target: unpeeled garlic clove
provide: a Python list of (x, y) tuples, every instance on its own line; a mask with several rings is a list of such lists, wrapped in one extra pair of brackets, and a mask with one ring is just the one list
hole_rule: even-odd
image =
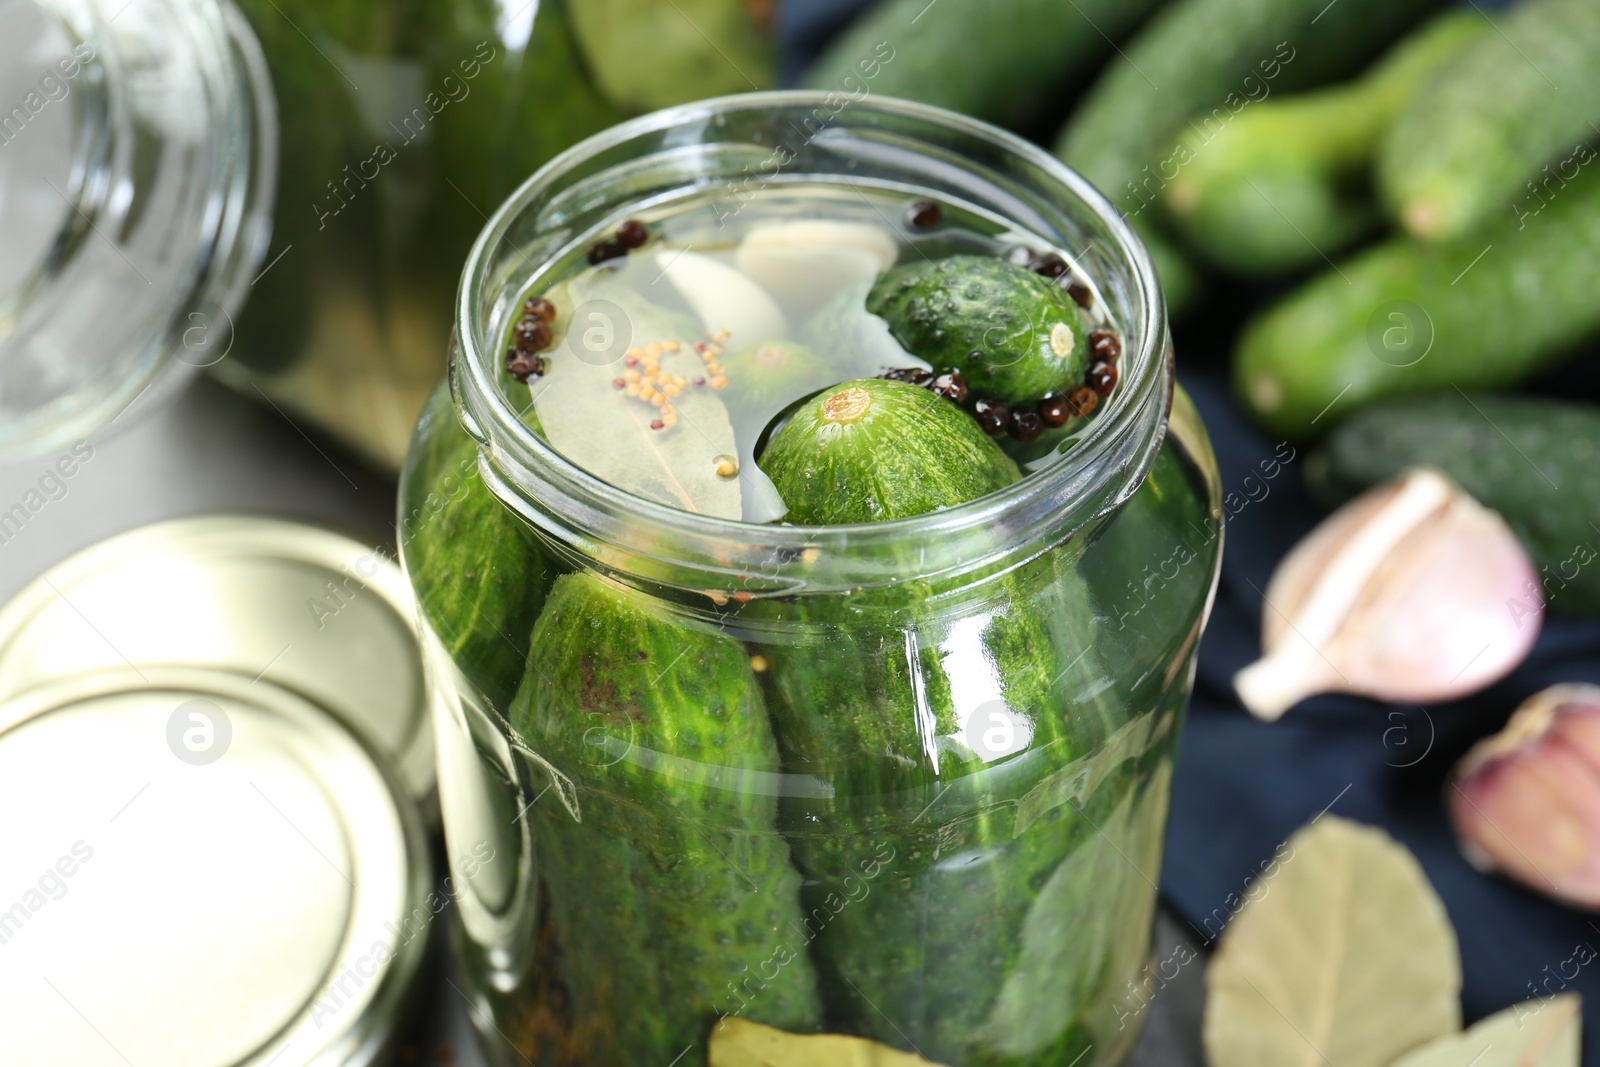
[(1480, 741), (1458, 764), (1445, 799), (1464, 855), (1478, 870), (1497, 870), (1532, 889), (1580, 907), (1600, 910), (1600, 686), (1572, 684), (1551, 687), (1526, 700), (1515, 712), (1500, 733)]
[(1266, 590), (1263, 614), (1263, 658), (1236, 674), (1233, 685), (1245, 706), (1260, 719), (1273, 720), (1302, 698), (1323, 692), (1346, 692), (1394, 702), (1427, 703), (1452, 699), (1476, 691), (1503, 676), (1524, 659), (1537, 636), (1542, 610), (1535, 569), (1515, 536), (1497, 514), (1481, 506), (1439, 471), (1418, 466), (1354, 499), (1325, 520), (1282, 560)]

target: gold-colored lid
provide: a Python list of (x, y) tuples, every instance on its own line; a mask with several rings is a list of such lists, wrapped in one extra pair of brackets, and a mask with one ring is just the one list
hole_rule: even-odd
[(0, 700), (52, 682), (103, 669), (164, 665), (219, 669), (269, 681), (303, 695), (332, 713), (390, 760), (410, 795), (430, 811), (435, 767), (413, 597), (400, 567), (377, 549), (328, 530), (283, 520), (221, 514), (149, 525), (105, 540), (52, 567), (0, 609)]
[(368, 1063), (384, 1045), (422, 957), (429, 915), (427, 846), (412, 804), (370, 749), (310, 701), (267, 680), (212, 670), (127, 666), (45, 685), (0, 705), (0, 811), (7, 812), (0, 868), (0, 1003), (5, 1004), (4, 1061), (94, 1067), (158, 1064), (167, 1067), (353, 1067)]

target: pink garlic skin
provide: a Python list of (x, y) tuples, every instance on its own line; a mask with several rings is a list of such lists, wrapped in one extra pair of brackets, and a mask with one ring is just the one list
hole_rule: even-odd
[(1507, 674), (1527, 656), (1538, 635), (1543, 612), (1527, 611), (1527, 588), (1538, 588), (1536, 569), (1511, 530), (1497, 514), (1482, 507), (1440, 472), (1427, 468), (1415, 468), (1347, 503), (1302, 540), (1280, 564), (1266, 591), (1263, 612), (1263, 659), (1236, 675), (1236, 688), (1247, 707), (1260, 718), (1274, 719), (1303, 697), (1326, 692), (1347, 692), (1391, 702), (1428, 703), (1447, 701), (1479, 690)]
[(1479, 870), (1496, 870), (1531, 889), (1580, 908), (1600, 911), (1600, 685), (1558, 685), (1535, 695), (1521, 705), (1501, 732), (1478, 743), (1459, 763), (1445, 797), (1464, 856)]

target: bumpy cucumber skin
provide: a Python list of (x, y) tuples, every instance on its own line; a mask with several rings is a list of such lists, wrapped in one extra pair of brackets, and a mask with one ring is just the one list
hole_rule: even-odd
[(1276, 76), (1265, 82), (1273, 93), (1312, 86), (1352, 73), (1440, 0), (1342, 0), (1328, 7), (1296, 0), (1181, 0), (1161, 10), (1124, 50), (1125, 61), (1110, 63), (1057, 141), (1056, 153), (1124, 208), (1136, 208), (1141, 198), (1133, 187), (1152, 173), (1159, 183), (1162, 162), (1172, 157), (1179, 132), (1193, 116), (1219, 108), (1235, 112), (1230, 100), (1247, 101), (1268, 69)]
[[(1155, 710), (1151, 738), (1168, 738), (1187, 691), (1186, 673), (1147, 676), (1133, 691), (1117, 689), (1114, 706), (1081, 699), (1088, 680), (1116, 676), (1106, 648), (1129, 650), (1138, 662), (1187, 662), (1195, 634), (1182, 620), (1143, 614), (1125, 629), (1102, 615), (1122, 589), (1095, 590), (1075, 573), (1072, 555), (1059, 549), (993, 581), (987, 619), (977, 635), (947, 632), (941, 594), (923, 582), (856, 592), (839, 604), (794, 605), (790, 617), (813, 622), (815, 633), (768, 646), (770, 707), (787, 770), (814, 775), (836, 788), (832, 799), (784, 798), (784, 822), (807, 882), (805, 923), (822, 980), (830, 1025), (945, 1063), (1013, 1067), (1068, 1064), (1091, 1045), (1108, 1047), (1125, 1034), (1115, 1019), (1118, 995), (1143, 956), (1159, 843), (1159, 819), (1116, 843), (1148, 873), (1119, 892), (1066, 869), (1085, 849), (1106, 848), (1101, 833), (1154, 771), (1169, 741), (1155, 741), (1131, 759), (1101, 748), (1134, 708)], [(1220, 541), (1170, 445), (1138, 492), (1091, 548), (1133, 577), (1168, 560), (1194, 578), (1194, 599), (1178, 608), (1193, 613), (1209, 585)], [(941, 651), (950, 640), (981, 643), (988, 684), (1032, 729), (1028, 755), (987, 764), (956, 744), (931, 742), (957, 733), (968, 707), (956, 706), (953, 681), (972, 682), (972, 663)], [(1051, 806), (1026, 827), (1018, 823), (1018, 798), (1081, 757), (1107, 760), (1104, 779), (1086, 795)], [(1071, 978), (1032, 987), (1038, 954), (1051, 945), (1072, 963)], [(1040, 925), (1045, 893), (1058, 871), (1074, 884), (1053, 884), (1077, 926)], [(1021, 1043), (1008, 1024), (1018, 1014), (1029, 1019), (1034, 1039)], [(983, 614), (983, 605), (965, 604), (952, 611), (963, 627)], [(1128, 859), (1108, 856), (1110, 870), (1127, 875)], [(1200, 546), (1188, 557), (1174, 554), (1178, 540)], [(1160, 634), (1171, 646), (1147, 647), (1148, 634)], [(1130, 957), (1124, 944), (1134, 929), (1138, 943)], [(1165, 804), (1164, 780), (1150, 802)]]
[(1489, 389), (1512, 385), (1551, 362), (1600, 327), (1600, 302), (1594, 298), (1593, 264), (1600, 253), (1600, 170), (1581, 176), (1524, 226), (1514, 218), (1456, 242), (1431, 244), (1398, 238), (1324, 273), (1258, 316), (1243, 332), (1234, 361), (1234, 388), (1244, 406), (1265, 429), (1300, 441), (1330, 429), (1343, 416), (1382, 397), (1452, 388)]
[(1282, 272), (1318, 264), (1375, 226), (1379, 220), (1367, 187), (1367, 173), (1384, 130), (1418, 87), (1491, 29), (1487, 21), (1475, 11), (1442, 14), (1396, 46), (1357, 80), (1313, 93), (1265, 100), (1239, 113), (1229, 124), (1216, 129), (1190, 127), (1181, 138), (1193, 157), (1164, 191), (1162, 201), (1174, 226), (1216, 263), (1243, 274), (1258, 275)]
[(1539, 184), (1559, 168), (1541, 171), (1542, 165), (1570, 157), (1580, 144), (1590, 147), (1586, 158), (1593, 160), (1600, 136), (1592, 124), (1600, 120), (1600, 9), (1592, 0), (1525, 0), (1499, 21), (1499, 32), (1485, 35), (1408, 104), (1390, 129), (1381, 150), (1377, 172), (1380, 193), (1388, 209), (1411, 233), (1435, 239), (1457, 236), (1501, 215), (1537, 210), (1545, 196), (1572, 176), (1570, 169), (1536, 194), (1527, 183)]
[(1541, 398), (1449, 393), (1389, 400), (1354, 415), (1331, 434), (1321, 449), (1307, 460), (1306, 479), (1314, 495), (1330, 508), (1413, 465), (1426, 464), (1444, 470), (1478, 501), (1500, 513), (1518, 535), (1541, 570), (1542, 591), (1553, 611), (1587, 615), (1600, 614), (1600, 568), (1594, 565), (1600, 543), (1600, 497), (1593, 492), (1600, 455), (1600, 407)]
[(959, 255), (933, 261), (925, 260), (895, 268), (878, 281), (868, 293), (867, 310), (885, 319), (898, 343), (939, 370), (954, 369), (962, 372), (972, 396), (1021, 403), (1062, 391), (1081, 381), (1088, 362), (1086, 331), (1075, 303), (1062, 287), (1041, 275), (995, 257)]
[[(836, 385), (803, 404), (771, 439), (758, 462), (789, 506), (788, 521), (805, 525), (879, 521), (912, 516), (965, 502), (1016, 482), (1021, 476), (1014, 462), (978, 426), (974, 419), (949, 401), (908, 383), (879, 379), (861, 379)], [(841, 423), (827, 414), (842, 401), (854, 399), (865, 411)]]
[(486, 487), (477, 469), (477, 446), (458, 423), (448, 389), (441, 382), (425, 410), (403, 471), (397, 511), (400, 549), (425, 621), (466, 677), (495, 708), (503, 708), (516, 691), (527, 668), (528, 635), (539, 612), (551, 576), (532, 532)]
[(800, 879), (777, 827), (777, 798), (761, 776), (777, 770), (778, 753), (747, 654), (740, 644), (710, 628), (669, 618), (648, 599), (585, 573), (557, 579), (531, 637), (538, 654), (508, 716), (519, 736), (572, 781), (581, 822), (553, 799), (529, 809), (571, 1000), (573, 1045), (579, 1062), (610, 1065), (668, 1062), (693, 1046), (681, 1063), (703, 1064), (709, 1030), (721, 1014), (740, 1007), (739, 990), (750, 1000), (741, 1015), (790, 1031), (815, 1031), (821, 1020), (814, 969), (804, 954), (776, 955), (798, 927)]
[[(806, 88), (858, 94), (863, 83), (875, 94), (919, 101), (1012, 127), (1032, 122), (1043, 107), (1083, 80), (1111, 46), (1165, 0), (1011, 0), (943, 3), (930, 7), (927, 0), (890, 0), (870, 10), (835, 41), (802, 77)], [(890, 49), (886, 56), (878, 53), (885, 43)]]

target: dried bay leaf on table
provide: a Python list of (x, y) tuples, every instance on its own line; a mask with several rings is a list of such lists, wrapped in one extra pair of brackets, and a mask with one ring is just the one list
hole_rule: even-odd
[(567, 334), (575, 307), (606, 300), (620, 309), (628, 322), (601, 325), (611, 330), (627, 329), (631, 347), (676, 341), (680, 350), (661, 355), (660, 369), (690, 379), (705, 372), (692, 346), (699, 330), (683, 316), (657, 306), (611, 275), (590, 275), (556, 286), (544, 295), (556, 306), (555, 337), (546, 357), (547, 373), (530, 383), (534, 414), (543, 436), (568, 459), (603, 480), (640, 497), (696, 513), (738, 520), (742, 512), (739, 480), (718, 477), (716, 457), (737, 455), (736, 441), (726, 408), (715, 390), (691, 385), (671, 400), (679, 415), (677, 426), (651, 430), (658, 410), (614, 387), (613, 382), (625, 369), (622, 353), (613, 362), (601, 364), (579, 357), (581, 342), (568, 346)]
[(794, 1034), (735, 1017), (728, 1017), (713, 1026), (708, 1057), (709, 1067), (861, 1067), (941, 1067), (919, 1056), (896, 1050), (864, 1038), (833, 1034)]
[(1395, 1062), (1394, 1067), (1579, 1067), (1581, 1038), (1581, 999), (1576, 993), (1564, 993), (1543, 1001), (1527, 1001), (1483, 1019), (1463, 1033), (1440, 1038)]
[(1326, 814), (1295, 833), (1289, 843), (1293, 851), (1270, 879), (1253, 883), (1250, 899), (1230, 924), (1209, 967), (1203, 1037), (1208, 1063), (1215, 1067), (1388, 1067), (1400, 1056), (1460, 1027), (1461, 966), (1455, 935), (1442, 904), (1412, 854), (1381, 831)]

